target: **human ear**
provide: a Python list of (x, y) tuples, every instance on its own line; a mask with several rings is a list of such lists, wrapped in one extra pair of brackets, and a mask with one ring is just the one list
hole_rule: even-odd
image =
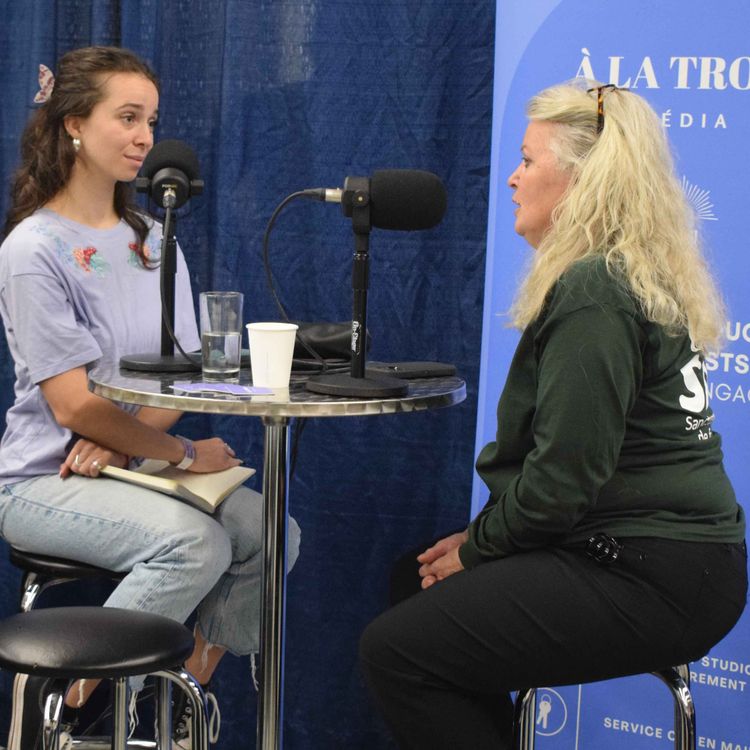
[(77, 116), (68, 116), (63, 119), (63, 124), (68, 135), (72, 138), (80, 138), (81, 134), (81, 118)]

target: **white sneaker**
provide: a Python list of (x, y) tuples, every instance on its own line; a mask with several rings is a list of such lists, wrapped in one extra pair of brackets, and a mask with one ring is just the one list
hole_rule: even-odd
[[(192, 707), (183, 690), (179, 690), (173, 699), (172, 720), (173, 731), (172, 736), (172, 750), (193, 750), (192, 729)], [(204, 693), (207, 701), (209, 714), (207, 718), (208, 726), (208, 739), (210, 744), (215, 744), (218, 740), (220, 731), (221, 717), (218, 702), (214, 694), (209, 689), (205, 689)]]

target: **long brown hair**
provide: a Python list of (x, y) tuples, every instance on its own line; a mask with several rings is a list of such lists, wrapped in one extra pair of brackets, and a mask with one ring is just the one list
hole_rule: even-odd
[[(75, 151), (64, 125), (65, 118), (72, 116), (87, 118), (97, 103), (104, 97), (104, 85), (108, 76), (117, 73), (136, 73), (148, 79), (158, 88), (158, 80), (148, 65), (131, 51), (117, 47), (93, 46), (70, 51), (59, 60), (53, 89), (49, 98), (32, 116), (26, 126), (21, 139), (21, 165), (14, 175), (11, 188), (11, 204), (4, 227), (4, 236), (8, 235), (16, 225), (48, 202), (64, 188), (70, 178), (75, 158)], [(117, 181), (114, 193), (114, 208), (118, 216), (133, 228), (137, 238), (138, 254), (145, 267), (149, 266), (143, 247), (149, 231), (150, 225), (134, 201), (131, 184)]]

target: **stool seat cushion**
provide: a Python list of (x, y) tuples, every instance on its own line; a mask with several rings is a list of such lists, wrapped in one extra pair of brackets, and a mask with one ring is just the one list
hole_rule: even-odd
[(180, 666), (193, 650), (194, 640), (191, 632), (182, 624), (157, 614), (105, 607), (62, 607), (38, 610), (12, 616), (0, 621), (0, 668), (18, 672), (51, 677), (112, 678), (144, 674)]
[(84, 563), (68, 559), (49, 556), (42, 554), (21, 550), (15, 547), (11, 547), (9, 556), (11, 563), (22, 570), (55, 577), (77, 579), (100, 577), (120, 580), (128, 573), (112, 571)]

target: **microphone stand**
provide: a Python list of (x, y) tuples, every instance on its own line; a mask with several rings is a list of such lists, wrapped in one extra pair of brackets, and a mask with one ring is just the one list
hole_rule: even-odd
[(348, 177), (342, 197), (342, 209), (347, 216), (351, 217), (355, 243), (352, 274), (353, 306), (350, 374), (343, 373), (323, 374), (310, 378), (306, 383), (307, 390), (320, 394), (369, 398), (380, 398), (399, 397), (407, 394), (409, 386), (399, 379), (387, 376), (365, 375), (367, 330), (366, 322), (367, 294), (369, 279), (369, 240), (371, 229), (369, 179), (361, 177)]
[(177, 265), (177, 247), (175, 230), (176, 218), (173, 212), (176, 202), (176, 193), (172, 187), (166, 187), (163, 196), (163, 204), (165, 211), (161, 248), (160, 275), (160, 290), (162, 318), (161, 333), (161, 351), (159, 355), (151, 352), (124, 356), (120, 360), (120, 366), (125, 369), (143, 372), (184, 372), (197, 371), (201, 369), (200, 363), (187, 358), (181, 354), (175, 356), (172, 336), (174, 331), (175, 315), (175, 280)]
[(161, 277), (160, 281), (163, 309), (161, 335), (161, 356), (170, 357), (174, 355), (174, 344), (170, 336), (170, 330), (174, 332), (175, 286), (176, 264), (176, 239), (175, 228), (176, 222), (171, 204), (166, 207), (163, 229), (163, 234), (161, 264)]

